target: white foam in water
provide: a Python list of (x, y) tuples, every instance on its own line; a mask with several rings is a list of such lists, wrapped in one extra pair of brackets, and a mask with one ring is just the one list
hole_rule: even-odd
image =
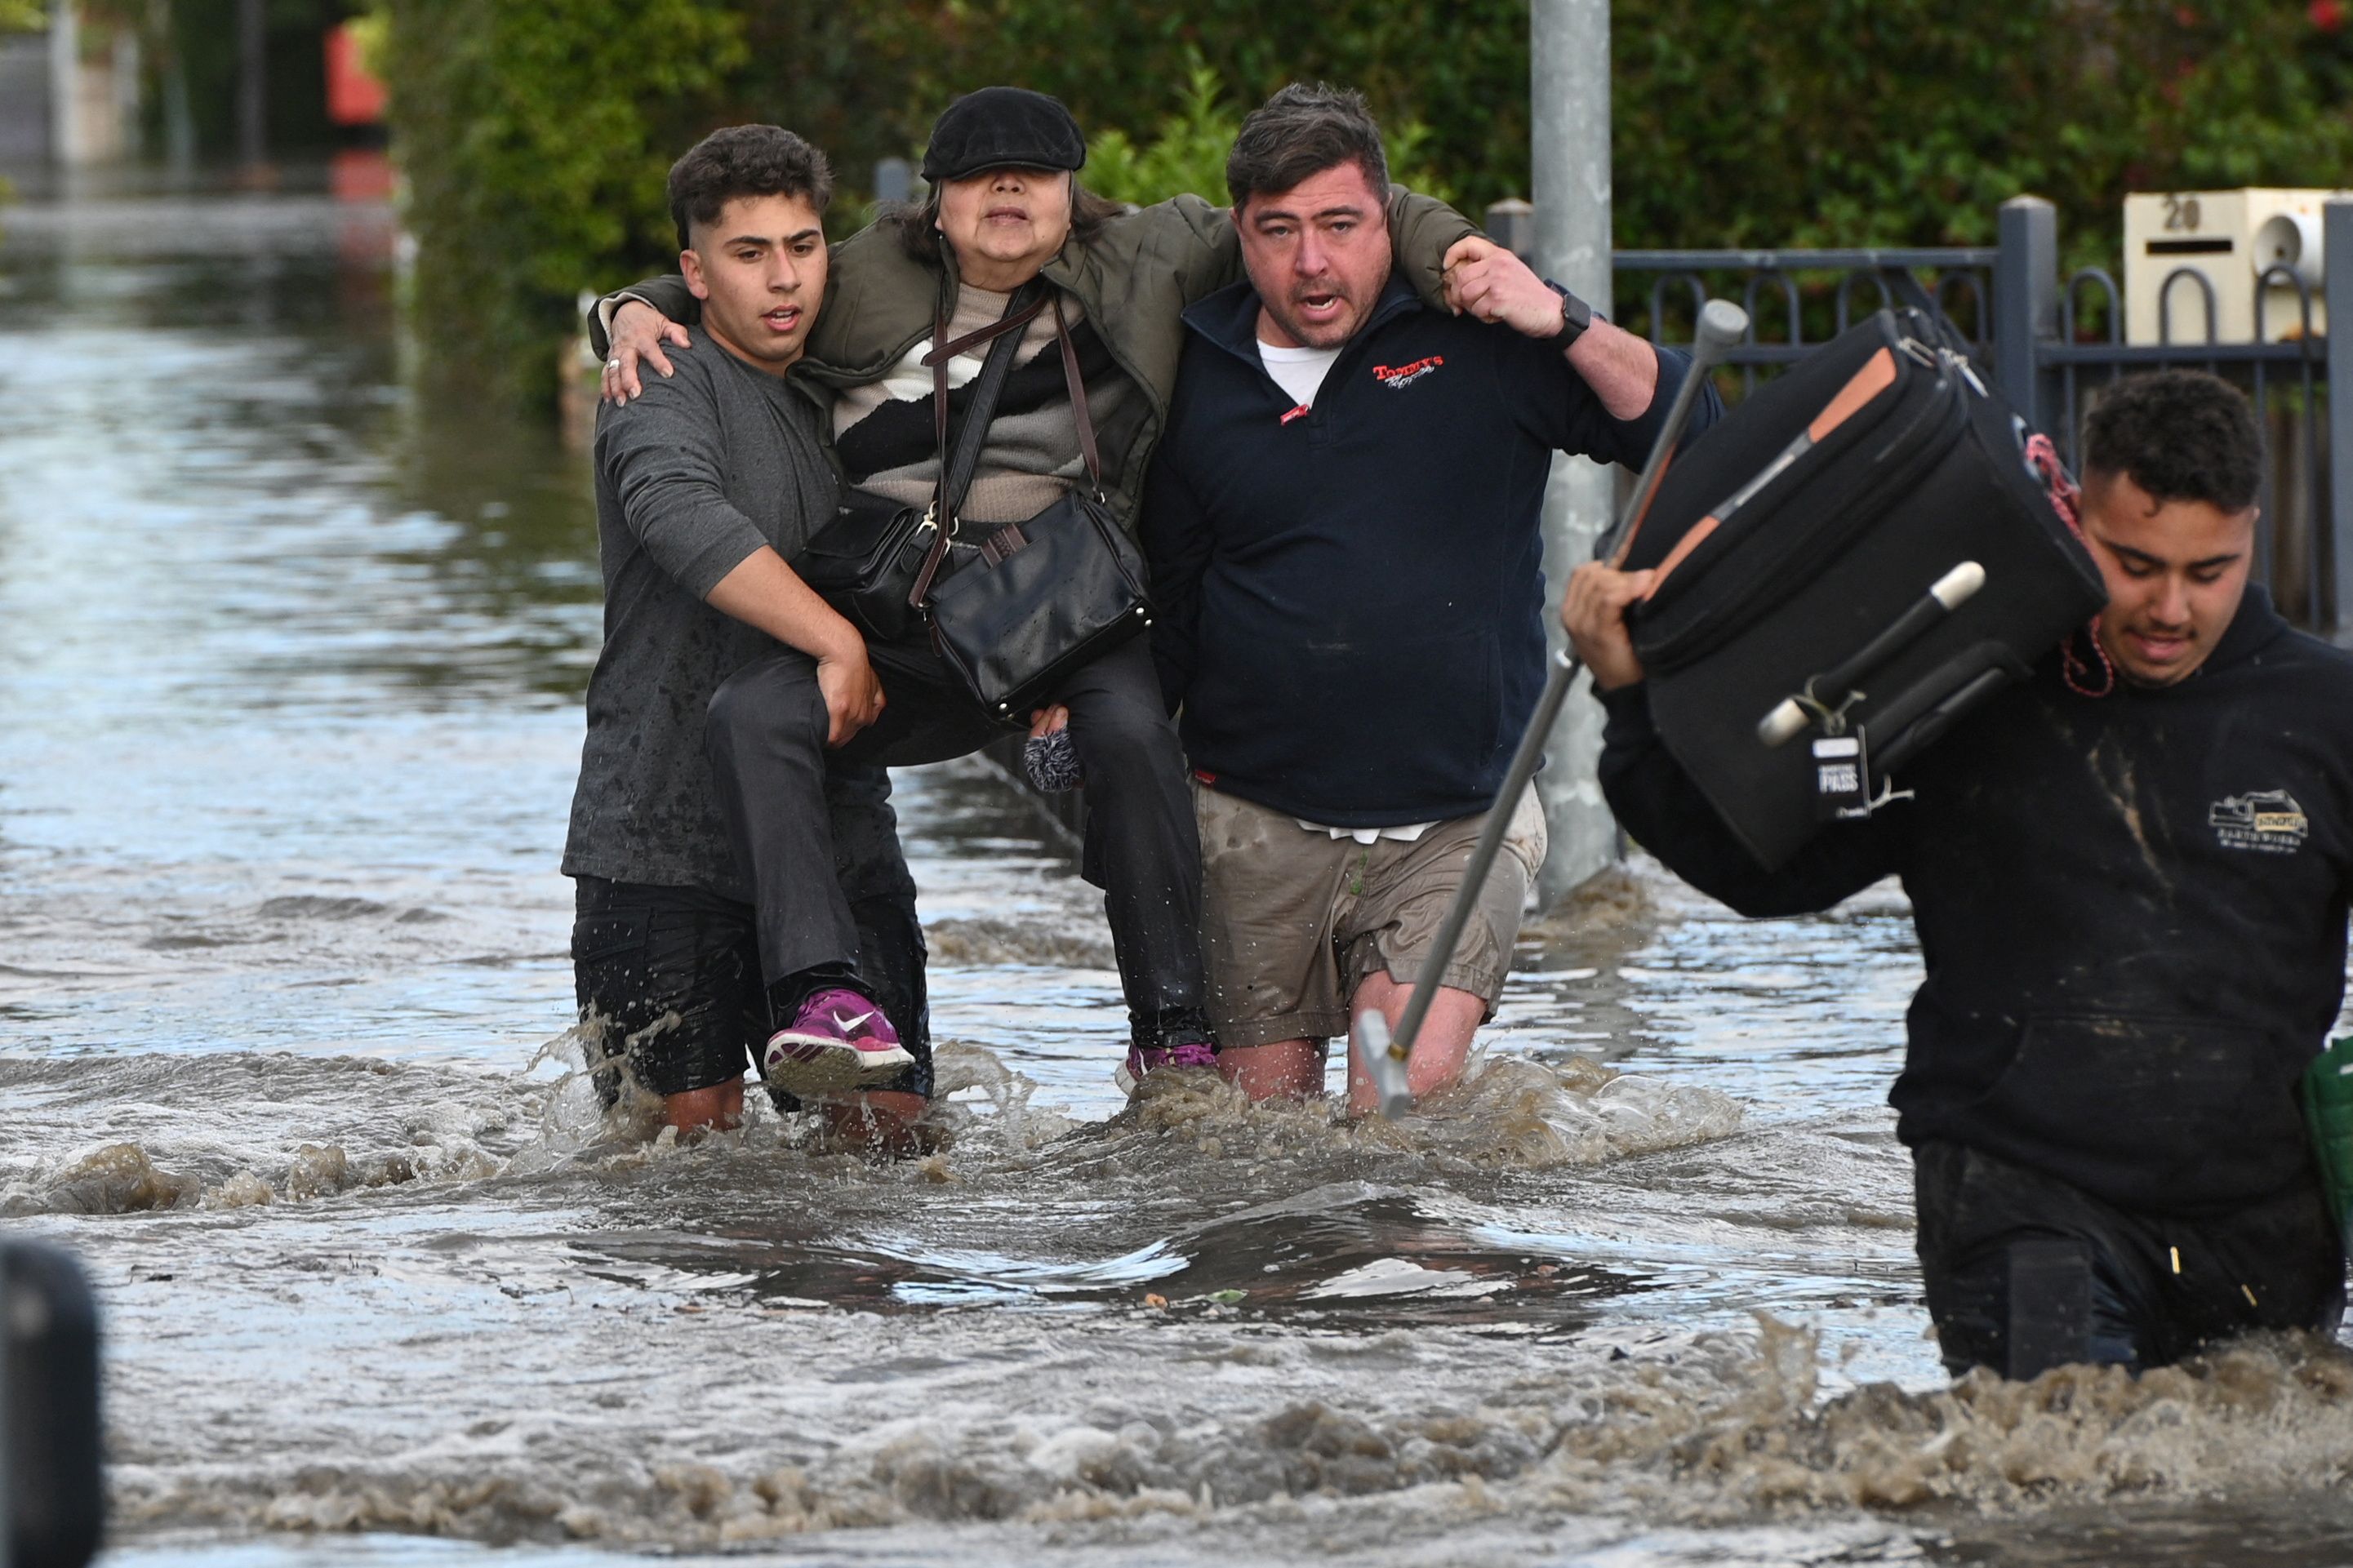
[[(2341, 1483), (2353, 1465), (2353, 1379), (2340, 1357), (2283, 1345), (2236, 1349), (2195, 1370), (2146, 1376), (2069, 1369), (2021, 1386), (1979, 1378), (1930, 1395), (1875, 1385), (1820, 1405), (1812, 1398), (1813, 1348), (1805, 1333), (1767, 1322), (1758, 1333), (1689, 1336), (1626, 1363), (1571, 1354), (1544, 1357), (1516, 1376), (1444, 1344), (1391, 1343), (1384, 1359), (1402, 1370), (1436, 1354), (1467, 1362), (1451, 1392), (1418, 1382), (1406, 1398), (1335, 1400), (1332, 1372), (1309, 1345), (1270, 1344), (1238, 1382), (1200, 1360), (1198, 1340), (1172, 1347), (1199, 1387), (1181, 1393), (1156, 1369), (1102, 1355), (1127, 1330), (1072, 1329), (1063, 1350), (1096, 1363), (1091, 1394), (1076, 1407), (1002, 1380), (935, 1382), (917, 1408), (886, 1395), (817, 1451), (791, 1439), (720, 1439), (668, 1426), (660, 1458), (568, 1451), (565, 1422), (522, 1416), (470, 1438), (366, 1463), (304, 1463), (269, 1479), (125, 1470), (117, 1506), (133, 1528), (215, 1524), (334, 1530), (419, 1529), (461, 1536), (712, 1550), (815, 1531), (963, 1521), (1087, 1523), (1108, 1545), (1145, 1515), (1263, 1526), (1271, 1542), (1286, 1541), (1298, 1500), (1329, 1496), (1346, 1512), (1411, 1521), (1417, 1532), (1565, 1510), (1602, 1519), (1736, 1524), (1765, 1511), (1915, 1509), (1935, 1501), (2003, 1510), (2121, 1499), (2179, 1500)], [(1019, 1330), (1001, 1352), (1035, 1353), (1030, 1334)]]
[(1489, 1295), (1510, 1287), (1508, 1281), (1480, 1277), (1458, 1270), (1434, 1269), (1401, 1258), (1383, 1258), (1345, 1272), (1302, 1293), (1308, 1299), (1356, 1299), (1409, 1294), (1442, 1297)]

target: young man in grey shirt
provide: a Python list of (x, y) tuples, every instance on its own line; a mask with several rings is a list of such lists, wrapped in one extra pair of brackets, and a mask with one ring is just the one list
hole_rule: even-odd
[[(681, 1131), (740, 1120), (747, 1048), (774, 1089), (903, 1121), (921, 1112), (928, 1065), (908, 1050), (875, 993), (885, 992), (912, 1034), (921, 1030), (921, 994), (860, 978), (860, 918), (904, 921), (913, 900), (879, 770), (828, 770), (824, 756), (879, 717), (884, 698), (859, 633), (801, 581), (787, 563), (836, 509), (837, 476), (822, 447), (822, 410), (792, 374), (824, 295), (828, 258), (821, 221), (831, 177), (821, 153), (776, 126), (737, 126), (712, 133), (673, 165), (668, 185), (687, 279), (702, 302), (702, 325), (670, 376), (628, 405), (600, 410), (596, 440), (600, 553), (606, 586), (606, 641), (587, 692), (587, 733), (563, 868), (578, 885), (573, 957), (584, 1024), (600, 1062), (622, 1061)], [(763, 783), (763, 805), (784, 800), (803, 868), (784, 908), (744, 874), (723, 824), (737, 781), (705, 757), (704, 716), (712, 695), (732, 673), (781, 643), (811, 659), (824, 712), (797, 776)], [(869, 944), (896, 953), (913, 932)]]

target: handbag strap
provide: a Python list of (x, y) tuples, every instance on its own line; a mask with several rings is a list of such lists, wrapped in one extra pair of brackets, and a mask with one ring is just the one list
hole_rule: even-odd
[[(955, 518), (975, 475), (996, 406), (1019, 350), (1020, 332), (1045, 309), (1048, 285), (1035, 279), (1015, 293), (1003, 318), (960, 338), (945, 342), (946, 321), (944, 301), (936, 319), (935, 347), (924, 357), (934, 372), (934, 431), (940, 449), (942, 486), (935, 515), (950, 534), (955, 532)], [(952, 460), (947, 451), (947, 363), (956, 355), (985, 342), (992, 343), (980, 374), (976, 377)]]
[[(933, 509), (935, 533), (909, 594), (910, 607), (922, 608), (957, 531), (957, 514), (976, 469), (997, 403), (1020, 346), (1020, 331), (1043, 310), (1050, 286), (1035, 279), (1016, 292), (1000, 320), (955, 340), (948, 340), (944, 294), (936, 309), (934, 347), (923, 358), (934, 371), (934, 432), (941, 471)], [(948, 454), (947, 363), (957, 354), (986, 341), (992, 343), (980, 374), (976, 380), (953, 458)]]
[(936, 318), (934, 346), (920, 362), (928, 367), (944, 367), (946, 361), (1017, 327), (1025, 327), (1043, 310), (1048, 300), (1041, 295), (1022, 304), (1022, 293), (1038, 287), (1034, 282), (1018, 289), (1008, 303), (1007, 313), (998, 320), (955, 340), (943, 342), (946, 328), (944, 299)]
[(1058, 294), (1052, 300), (1058, 342), (1081, 445), (1082, 454), (1098, 501), (1104, 499), (1099, 453), (1075, 351)]

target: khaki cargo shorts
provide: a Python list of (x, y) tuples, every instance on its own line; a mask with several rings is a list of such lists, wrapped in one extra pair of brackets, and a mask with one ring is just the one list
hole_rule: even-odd
[[(1204, 928), (1211, 1020), (1221, 1047), (1248, 1048), (1292, 1038), (1326, 1039), (1347, 1033), (1349, 1000), (1365, 976), (1382, 968), (1401, 984), (1417, 984), (1486, 816), (1438, 823), (1413, 842), (1382, 838), (1369, 845), (1301, 827), (1293, 817), (1195, 782), (1194, 800), (1204, 864)], [(1474, 914), (1440, 983), (1482, 997), (1490, 1016), (1502, 989), (1529, 888), (1547, 849), (1543, 812), (1532, 787), (1519, 801)]]

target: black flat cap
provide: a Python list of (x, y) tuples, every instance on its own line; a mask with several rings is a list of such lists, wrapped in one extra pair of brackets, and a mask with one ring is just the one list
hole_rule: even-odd
[(923, 179), (934, 184), (997, 168), (1010, 167), (1075, 171), (1085, 163), (1085, 142), (1072, 116), (1057, 99), (1028, 89), (998, 86), (976, 90), (954, 101), (934, 123), (922, 165)]

